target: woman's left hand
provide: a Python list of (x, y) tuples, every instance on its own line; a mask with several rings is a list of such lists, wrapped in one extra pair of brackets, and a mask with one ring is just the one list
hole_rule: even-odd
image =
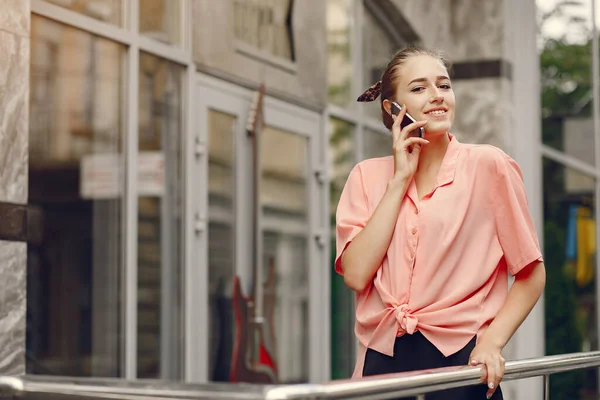
[(495, 345), (486, 342), (482, 340), (473, 350), (469, 358), (469, 363), (471, 366), (486, 365), (482, 377), (482, 381), (488, 383), (487, 399), (490, 399), (503, 377), (505, 370), (505, 360), (500, 353), (502, 349)]

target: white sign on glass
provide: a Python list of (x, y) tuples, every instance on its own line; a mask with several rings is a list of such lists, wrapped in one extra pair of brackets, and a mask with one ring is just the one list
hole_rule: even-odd
[[(80, 194), (83, 199), (112, 199), (120, 197), (122, 193), (123, 172), (121, 155), (114, 153), (106, 153), (102, 154), (90, 154), (83, 157), (80, 164)], [(158, 150), (138, 153), (138, 196), (148, 196), (159, 197), (164, 194), (165, 181), (164, 174), (164, 154)]]

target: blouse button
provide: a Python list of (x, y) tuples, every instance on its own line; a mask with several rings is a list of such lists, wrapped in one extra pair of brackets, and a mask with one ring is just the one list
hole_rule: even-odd
[(416, 235), (417, 231), (416, 227), (415, 229), (414, 227), (411, 232), (413, 234), (411, 235)]

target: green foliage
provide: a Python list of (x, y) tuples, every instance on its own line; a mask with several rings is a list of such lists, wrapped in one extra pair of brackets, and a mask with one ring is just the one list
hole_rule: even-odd
[(545, 144), (557, 149), (562, 149), (563, 145), (562, 130), (562, 122), (565, 117), (580, 116), (590, 116), (591, 110), (592, 85), (591, 78), (591, 48), (590, 43), (582, 44), (568, 44), (561, 41), (552, 39), (547, 41), (540, 56), (541, 80), (542, 91), (541, 96), (543, 123), (543, 140)]

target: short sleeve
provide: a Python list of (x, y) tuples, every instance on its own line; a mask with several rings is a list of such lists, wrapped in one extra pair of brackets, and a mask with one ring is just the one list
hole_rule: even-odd
[(350, 173), (340, 197), (336, 213), (336, 250), (335, 269), (338, 273), (343, 275), (343, 270), (341, 264), (341, 257), (343, 252), (351, 242), (366, 225), (369, 218), (369, 209), (366, 194), (364, 188), (360, 164), (357, 164)]
[(495, 220), (499, 242), (502, 248), (509, 272), (514, 276), (524, 267), (535, 261), (542, 261), (542, 256), (534, 223), (529, 210), (525, 188), (521, 170), (517, 163), (505, 153), (496, 159), (496, 183), (492, 201), (494, 206)]

